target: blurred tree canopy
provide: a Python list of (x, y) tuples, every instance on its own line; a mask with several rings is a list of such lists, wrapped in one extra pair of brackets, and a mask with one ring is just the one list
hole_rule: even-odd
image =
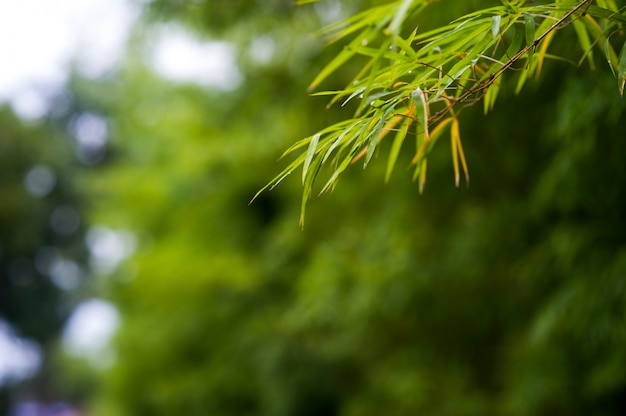
[[(354, 116), (355, 107), (326, 106), (326, 97), (307, 97), (306, 88), (332, 59), (345, 50), (339, 42), (324, 48), (321, 40), (310, 35), (324, 25), (386, 2), (332, 1), (294, 7), (290, 1), (185, 1), (155, 0), (147, 3), (145, 26), (139, 29), (123, 69), (114, 77), (97, 82), (75, 79), (71, 92), (84, 106), (96, 108), (108, 117), (112, 138), (108, 158), (81, 178), (92, 221), (132, 230), (140, 242), (135, 256), (112, 274), (105, 289), (121, 311), (123, 322), (116, 339), (117, 357), (93, 403), (98, 415), (357, 415), (454, 414), (459, 415), (620, 414), (626, 406), (626, 239), (626, 169), (623, 164), (625, 105), (604, 54), (581, 51), (586, 67), (562, 60), (544, 59), (540, 81), (529, 77), (519, 95), (514, 94), (525, 63), (518, 61), (516, 76), (502, 78), (496, 104), (485, 117), (482, 106), (468, 106), (456, 115), (462, 128), (464, 155), (472, 176), (471, 187), (454, 188), (453, 142), (440, 141), (429, 151), (429, 180), (422, 196), (412, 179), (415, 151), (398, 152), (395, 168), (410, 167), (410, 174), (392, 176), (385, 185), (387, 149), (373, 151), (367, 170), (346, 169), (332, 194), (308, 200), (306, 229), (297, 226), (302, 190), (299, 178), (288, 178), (248, 206), (250, 199), (276, 174), (278, 155), (294, 141)], [(163, 23), (184, 25), (200, 35), (231, 42), (237, 49), (241, 83), (230, 92), (160, 79), (141, 58), (147, 49), (144, 31)], [(486, 5), (477, 1), (424, 2), (417, 21), (403, 24), (409, 35), (417, 24), (430, 30)], [(342, 63), (325, 82), (329, 90), (342, 90), (368, 62), (356, 56)], [(567, 56), (586, 36), (572, 24), (561, 29), (550, 53)], [(523, 40), (530, 21), (521, 11), (520, 50), (533, 43)], [(488, 5), (510, 13), (521, 2), (493, 2)], [(265, 44), (272, 59), (259, 59), (254, 51)], [(498, 15), (488, 12), (488, 38)], [(611, 42), (625, 39), (621, 29), (612, 34)], [(561, 1), (563, 9), (580, 3)], [(607, 1), (588, 6), (606, 9)], [(615, 15), (624, 18), (621, 3)]]
[(0, 387), (0, 413), (8, 414), (8, 403), (23, 391), (47, 399), (54, 395), (55, 383), (51, 382), (51, 363), (47, 351), (56, 345), (57, 338), (76, 301), (77, 296), (85, 287), (85, 269), (87, 258), (84, 213), (85, 205), (74, 178), (81, 169), (70, 142), (51, 117), (48, 123), (27, 123), (19, 120), (7, 106), (1, 106), (0, 111), (0, 185), (1, 193), (0, 218), (0, 318), (10, 324), (16, 335), (36, 342), (43, 352), (41, 369), (34, 380), (27, 381), (28, 387), (10, 381)]

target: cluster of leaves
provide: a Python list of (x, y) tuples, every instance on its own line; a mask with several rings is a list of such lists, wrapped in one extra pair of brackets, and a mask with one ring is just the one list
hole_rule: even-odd
[[(329, 106), (340, 102), (342, 107), (355, 102), (354, 117), (339, 122), (297, 142), (284, 153), (301, 153), (260, 192), (275, 186), (297, 169), (302, 168), (303, 195), (301, 205), (301, 224), (304, 219), (305, 208), (323, 166), (329, 166), (330, 171), (319, 193), (334, 189), (340, 176), (350, 165), (362, 159), (364, 168), (370, 163), (381, 141), (392, 136), (384, 179), (389, 180), (403, 147), (412, 135), (414, 143), (412, 152), (413, 180), (419, 180), (420, 193), (425, 185), (428, 154), (444, 133), (449, 132), (455, 176), (455, 185), (459, 185), (461, 167), (468, 182), (468, 167), (461, 142), (458, 116), (463, 108), (482, 100), (485, 112), (492, 110), (506, 74), (513, 73), (517, 77), (515, 92), (519, 92), (530, 78), (540, 75), (546, 59), (567, 60), (577, 65), (586, 60), (594, 68), (594, 49), (600, 48), (617, 79), (621, 95), (626, 81), (626, 42), (617, 55), (613, 39), (623, 39), (624, 7), (619, 8), (614, 0), (578, 1), (562, 0), (545, 4), (503, 1), (503, 5), (470, 12), (445, 25), (426, 30), (420, 27), (422, 13), (436, 3), (431, 0), (402, 0), (378, 6), (354, 15), (327, 28), (324, 32), (331, 42), (345, 41), (345, 47), (326, 66), (308, 88), (314, 89), (352, 59), (361, 58), (363, 66), (344, 89), (315, 93), (332, 96)], [(557, 32), (573, 25), (582, 51), (582, 58), (576, 62), (572, 56), (551, 54), (550, 48)]]

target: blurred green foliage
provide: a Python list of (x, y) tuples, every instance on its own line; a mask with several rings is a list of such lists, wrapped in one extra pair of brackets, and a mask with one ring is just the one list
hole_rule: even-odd
[[(461, 114), (465, 149), (473, 181), (468, 188), (454, 189), (449, 145), (442, 142), (430, 156), (432, 161), (424, 196), (404, 174), (383, 185), (384, 163), (373, 163), (367, 170), (349, 169), (333, 194), (311, 199), (305, 230), (298, 228), (300, 178), (289, 178), (249, 206), (248, 201), (280, 168), (276, 160), (288, 144), (346, 116), (347, 108), (324, 109), (325, 100), (306, 96), (306, 87), (340, 45), (325, 48), (309, 34), (325, 22), (336, 2), (296, 7), (284, 2), (165, 1), (156, 0), (147, 5), (152, 22), (169, 19), (236, 43), (243, 82), (235, 91), (225, 92), (164, 81), (133, 56), (142, 55), (140, 38), (118, 78), (95, 83), (76, 80), (72, 92), (84, 106), (95, 107), (108, 116), (113, 136), (109, 158), (80, 179), (91, 204), (91, 221), (134, 230), (139, 240), (138, 252), (113, 275), (104, 289), (118, 305), (124, 320), (115, 341), (117, 357), (94, 401), (94, 415), (407, 415), (540, 415), (544, 414), (619, 415), (626, 406), (626, 258), (624, 230), (626, 226), (625, 107), (608, 68), (591, 72), (560, 62), (546, 64), (543, 78), (516, 97), (503, 88), (494, 112), (484, 117), (479, 105)], [(261, 35), (271, 38), (276, 50), (268, 64), (252, 60), (249, 49)], [(347, 65), (332, 81), (344, 86), (354, 69)], [(448, 21), (469, 3), (448, 1)], [(364, 5), (356, 2), (336, 10), (347, 14)], [(397, 166), (409, 166), (410, 155), (401, 155)]]
[[(39, 122), (20, 121), (6, 105), (0, 109), (0, 223), (0, 318), (11, 325), (12, 329), (18, 336), (35, 341), (42, 351), (42, 367), (34, 379), (23, 382), (8, 382), (0, 386), (0, 414), (8, 414), (8, 405), (19, 395), (30, 395), (46, 398), (54, 395), (55, 383), (50, 382), (51, 365), (48, 350), (55, 345), (59, 334), (76, 301), (85, 287), (84, 272), (87, 255), (84, 239), (85, 229), (84, 202), (80, 197), (74, 178), (81, 168), (72, 150), (72, 144), (52, 119)], [(0, 356), (0, 360), (13, 359)]]

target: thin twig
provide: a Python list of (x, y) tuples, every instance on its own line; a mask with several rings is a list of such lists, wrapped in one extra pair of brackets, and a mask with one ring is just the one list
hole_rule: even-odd
[[(455, 99), (453, 105), (467, 101), (472, 96), (490, 87), (503, 73), (509, 69), (530, 50), (537, 47), (537, 46), (547, 35), (556, 30), (568, 19), (579, 10), (585, 6), (588, 8), (593, 0), (583, 0), (554, 23), (541, 35), (528, 45), (519, 51), (492, 74), (491, 74), (487, 80), (470, 88), (459, 97)], [(444, 108), (432, 116), (435, 119), (439, 118), (448, 112), (450, 108)]]

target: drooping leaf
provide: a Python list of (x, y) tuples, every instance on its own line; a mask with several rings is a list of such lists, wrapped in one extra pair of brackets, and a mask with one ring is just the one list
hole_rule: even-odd
[(618, 82), (619, 87), (620, 95), (623, 96), (625, 84), (626, 84), (626, 42), (625, 42), (620, 53), (619, 61)]
[(469, 173), (462, 146), (459, 127), (458, 119), (455, 118), (452, 122), (451, 131), (451, 142), (453, 162), (455, 174), (455, 186), (459, 187), (460, 178), (459, 165), (459, 161), (461, 162), (467, 183), (469, 184)]
[(533, 66), (534, 47), (535, 37), (535, 22), (533, 17), (529, 12), (523, 13), (525, 26), (525, 30), (526, 46), (529, 47), (528, 52), (528, 62), (527, 64), (528, 70), (531, 70)]
[(418, 87), (411, 93), (411, 97), (415, 106), (416, 116), (422, 123), (425, 140), (429, 140), (428, 122), (429, 120), (429, 108), (427, 100), (426, 93), (422, 89)]
[(304, 227), (305, 211), (308, 200), (310, 197), (315, 179), (322, 165), (321, 158), (318, 157), (313, 159), (311, 163), (308, 167), (310, 167), (310, 171), (308, 175), (307, 175), (303, 184), (303, 190), (301, 203), (300, 220), (300, 225), (302, 228)]
[(495, 104), (496, 99), (500, 89), (500, 82), (495, 82), (490, 85), (487, 89), (483, 98), (483, 109), (485, 115), (492, 110)]
[(319, 132), (312, 137), (310, 142), (303, 165), (302, 174), (302, 181), (303, 185), (305, 184), (309, 167), (317, 149), (317, 145), (321, 136)]
[(388, 160), (385, 177), (385, 182), (389, 181), (391, 174), (394, 168), (403, 143), (408, 132), (409, 127), (411, 123), (411, 118), (406, 117), (406, 127), (402, 128), (403, 123), (400, 124), (400, 127), (393, 141)]
[(593, 56), (593, 51), (591, 41), (587, 29), (587, 27), (582, 20), (575, 20), (573, 23), (583, 54), (581, 61), (586, 58), (591, 69), (595, 69), (595, 66)]
[(384, 111), (382, 115), (376, 124), (376, 127), (373, 131), (368, 142), (367, 150), (364, 163), (364, 169), (371, 159), (373, 155), (379, 141), (382, 130), (386, 123), (389, 116), (393, 109), (394, 108), (389, 108)]

